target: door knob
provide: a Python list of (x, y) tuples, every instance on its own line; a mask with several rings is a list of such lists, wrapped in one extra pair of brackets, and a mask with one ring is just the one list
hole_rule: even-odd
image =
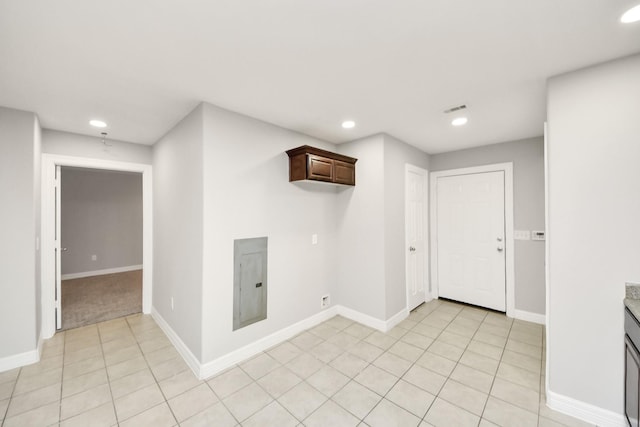
[(64, 247), (65, 248), (61, 248), (61, 251), (64, 252), (68, 251), (68, 248)]
[(503, 247), (497, 247), (497, 251), (500, 252), (504, 251), (503, 250)]
[(503, 240), (502, 237), (498, 237), (497, 240), (499, 242), (501, 242)]

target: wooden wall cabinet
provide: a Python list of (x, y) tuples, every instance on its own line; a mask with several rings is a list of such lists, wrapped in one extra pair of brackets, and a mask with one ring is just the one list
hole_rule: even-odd
[(289, 150), (286, 152), (289, 157), (289, 182), (295, 181), (308, 180), (326, 182), (345, 185), (355, 186), (355, 164), (357, 159), (309, 146), (306, 145)]

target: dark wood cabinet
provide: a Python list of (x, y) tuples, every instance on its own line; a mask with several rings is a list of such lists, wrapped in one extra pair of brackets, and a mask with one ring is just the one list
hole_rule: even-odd
[(640, 355), (637, 348), (638, 343), (638, 338), (640, 338), (640, 325), (636, 319), (627, 308), (625, 311), (625, 386), (624, 390), (625, 402), (625, 415), (630, 426), (633, 427), (639, 427), (640, 410)]
[(338, 184), (355, 186), (355, 164), (357, 159), (328, 151), (305, 145), (286, 152), (289, 157), (289, 181), (309, 180), (327, 182)]

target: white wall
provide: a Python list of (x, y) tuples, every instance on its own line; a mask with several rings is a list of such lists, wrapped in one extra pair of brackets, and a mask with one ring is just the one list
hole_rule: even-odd
[(385, 283), (385, 236), (384, 171), (384, 135), (380, 134), (344, 144), (338, 145), (338, 151), (342, 154), (357, 158), (356, 169), (356, 186), (339, 192), (336, 211), (337, 217), (337, 259), (335, 295), (334, 300), (347, 307), (381, 320), (386, 320)]
[(338, 243), (336, 299), (340, 304), (381, 320), (386, 320), (406, 308), (405, 249), (405, 205), (404, 197), (405, 164), (409, 163), (428, 170), (429, 155), (387, 134), (380, 134), (337, 146), (338, 152), (358, 158), (356, 165), (356, 187), (340, 191), (338, 199)]
[(42, 132), (38, 118), (36, 115), (33, 125), (33, 139), (34, 145), (33, 156), (34, 202), (35, 235), (37, 244), (35, 246), (35, 276), (36, 290), (35, 294), (36, 304), (36, 336), (39, 338), (41, 334), (42, 318), (42, 302), (41, 257), (40, 245), (41, 239), (41, 169), (41, 160)]
[[(178, 124), (153, 147), (153, 212), (154, 216), (153, 233), (153, 267), (153, 307), (180, 337), (196, 357), (200, 357), (202, 349), (201, 326), (202, 322), (203, 214), (203, 184), (202, 107), (198, 107)], [(171, 297), (174, 297), (174, 310), (171, 309)]]
[[(62, 275), (68, 274), (142, 265), (142, 174), (134, 173), (67, 167), (63, 167), (61, 173), (61, 245), (68, 250), (62, 254)], [(98, 257), (94, 262), (91, 258), (92, 254)]]
[[(544, 230), (545, 225), (544, 212), (544, 146), (542, 137), (529, 139), (432, 155), (430, 159), (431, 171), (437, 171), (507, 162), (513, 162), (514, 214), (514, 229), (519, 230)], [(540, 314), (545, 314), (545, 268), (544, 264), (545, 252), (543, 241), (526, 241), (516, 240), (514, 256), (515, 260), (515, 309)]]
[(42, 152), (52, 154), (98, 159), (146, 164), (151, 164), (153, 159), (151, 146), (142, 145), (107, 139), (107, 143), (111, 146), (106, 146), (101, 142), (101, 138), (48, 129), (44, 129), (42, 135)]
[(384, 211), (385, 219), (384, 235), (386, 307), (386, 320), (406, 308), (406, 260), (407, 248), (405, 244), (405, 165), (408, 163), (426, 170), (429, 170), (429, 155), (389, 135), (384, 135)]
[(32, 113), (0, 107), (0, 195), (2, 195), (2, 209), (0, 209), (0, 233), (3, 243), (0, 247), (0, 269), (2, 276), (0, 283), (0, 334), (0, 359), (35, 350), (37, 342), (39, 327), (36, 323), (36, 296), (39, 291), (36, 276), (36, 261), (38, 257), (35, 247), (38, 229), (36, 219), (38, 208), (38, 182), (39, 172), (35, 170), (35, 158), (39, 155), (38, 124), (36, 116)]
[(626, 281), (640, 282), (640, 119), (640, 55), (623, 59), (552, 78), (548, 83), (549, 228), (550, 261), (548, 355), (550, 391), (619, 414), (623, 412), (624, 343), (623, 302)]
[[(204, 104), (204, 213), (202, 326), (203, 330), (203, 361), (209, 361), (319, 312), (321, 296), (330, 292), (335, 279), (333, 257), (336, 250), (335, 226), (336, 187), (321, 184), (293, 183), (288, 182), (288, 157), (284, 151), (306, 144), (334, 151), (333, 145), (301, 134), (208, 104)], [(233, 239), (268, 236), (268, 314), (265, 320), (232, 332), (233, 308)], [(314, 233), (318, 235), (318, 245), (311, 245), (311, 237)]]

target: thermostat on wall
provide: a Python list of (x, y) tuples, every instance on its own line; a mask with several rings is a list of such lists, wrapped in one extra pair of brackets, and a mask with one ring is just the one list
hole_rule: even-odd
[(544, 241), (545, 239), (545, 231), (536, 231), (532, 230), (531, 233), (531, 240)]

